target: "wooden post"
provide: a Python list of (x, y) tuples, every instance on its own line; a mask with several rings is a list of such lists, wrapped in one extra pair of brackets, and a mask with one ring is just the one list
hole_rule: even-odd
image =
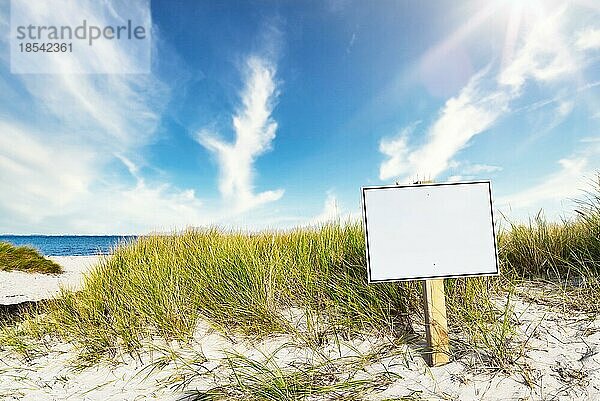
[(445, 300), (444, 283), (443, 279), (423, 280), (423, 295), (425, 319), (425, 323), (427, 347), (426, 351), (425, 358), (430, 367), (439, 366), (449, 363), (449, 341)]
[[(445, 300), (444, 279), (432, 279), (422, 281), (426, 337), (427, 346), (425, 356), (428, 365), (432, 367), (444, 365), (449, 362), (450, 353), (449, 348), (449, 341), (446, 310)], [(414, 184), (421, 184), (434, 183), (430, 181), (418, 181)]]

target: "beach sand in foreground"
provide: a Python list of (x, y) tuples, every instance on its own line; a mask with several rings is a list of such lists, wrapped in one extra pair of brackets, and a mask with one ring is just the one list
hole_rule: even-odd
[[(397, 352), (370, 360), (364, 357), (389, 345), (384, 337), (358, 336), (352, 339), (324, 343), (315, 350), (300, 343), (294, 337), (283, 335), (271, 336), (259, 341), (224, 336), (200, 321), (191, 344), (186, 345), (175, 342), (168, 344), (158, 339), (136, 355), (123, 354), (111, 363), (105, 362), (81, 370), (71, 369), (78, 352), (72, 345), (60, 342), (51, 344), (47, 353), (28, 360), (10, 352), (0, 352), (0, 398), (11, 400), (93, 400), (156, 399), (177, 401), (200, 398), (205, 391), (222, 386), (231, 389), (230, 399), (247, 398), (250, 394), (241, 392), (231, 369), (231, 355), (241, 355), (249, 361), (264, 361), (268, 358), (276, 365), (288, 370), (295, 366), (318, 366), (328, 359), (329, 374), (344, 376), (351, 374), (355, 380), (381, 381), (381, 388), (364, 394), (366, 400), (379, 401), (389, 399), (424, 400), (598, 400), (600, 396), (600, 319), (584, 313), (566, 313), (518, 298), (512, 300), (513, 317), (518, 323), (514, 346), (522, 348), (522, 353), (510, 371), (483, 368), (486, 364), (465, 355), (442, 367), (428, 368), (413, 344), (398, 347)], [(257, 371), (243, 371), (249, 386)], [(332, 399), (317, 396), (308, 399)]]

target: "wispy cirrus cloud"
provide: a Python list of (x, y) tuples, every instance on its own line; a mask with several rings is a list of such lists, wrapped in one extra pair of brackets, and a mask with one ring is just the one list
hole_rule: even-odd
[(481, 177), (482, 173), (483, 174), (487, 175), (496, 173), (503, 170), (502, 167), (493, 165), (481, 164), (462, 163), (458, 162), (452, 162), (450, 168), (460, 172), (460, 174), (455, 174), (448, 177), (446, 180), (452, 182), (464, 180), (473, 180)]
[[(86, 234), (109, 233), (141, 233), (206, 222), (199, 200), (192, 189), (181, 189), (160, 180), (145, 180), (138, 174), (132, 182), (125, 177), (111, 173), (111, 168), (126, 161), (139, 172), (138, 164), (143, 162), (143, 148), (154, 140), (158, 123), (170, 94), (168, 86), (155, 74), (10, 74), (9, 59), (0, 59), (0, 88), (5, 89), (0, 100), (0, 227), (2, 232), (23, 233), (71, 233)], [(134, 70), (139, 60), (119, 46), (97, 46), (97, 58), (50, 58), (48, 63), (59, 63), (68, 71), (76, 70), (76, 64), (85, 71), (88, 64), (103, 63), (107, 70), (129, 64)], [(103, 2), (80, 1), (68, 3), (66, 7), (35, 7), (42, 2), (34, 2), (23, 11), (32, 22), (42, 22), (53, 13), (71, 14), (74, 20), (84, 15), (95, 16), (97, 24), (106, 15)], [(148, 1), (131, 1), (116, 10), (124, 16), (145, 14)], [(0, 24), (8, 29), (8, 7), (0, 7)], [(6, 36), (0, 39), (0, 54), (9, 54)]]
[(0, 121), (0, 190), (0, 208), (24, 216), (31, 221), (39, 221), (74, 201), (87, 191), (89, 183), (94, 177), (93, 165), (97, 162), (91, 149), (61, 145), (53, 141), (43, 141), (39, 139), (43, 133), (33, 133), (17, 124)]
[(565, 26), (565, 20), (567, 12), (567, 7), (563, 6), (547, 17), (538, 21), (528, 33), (521, 47), (517, 50), (513, 60), (501, 71), (497, 78), (500, 90), (511, 89), (514, 97), (518, 96), (526, 80), (530, 79), (542, 83), (552, 81), (577, 71), (582, 63), (581, 57), (570, 49), (574, 32), (568, 32)]
[(411, 125), (402, 129), (400, 133), (394, 137), (390, 138), (383, 138), (380, 142), (378, 150), (389, 158), (381, 163), (379, 177), (383, 180), (398, 176), (407, 172), (410, 166), (406, 162), (407, 157), (409, 154), (408, 140), (410, 135), (419, 123), (420, 122), (416, 122)]
[(593, 28), (591, 27), (584, 30), (579, 33), (577, 38), (576, 45), (579, 49), (583, 50), (587, 50), (596, 49), (600, 48), (600, 28)]
[(574, 196), (583, 189), (582, 184), (585, 174), (588, 170), (589, 165), (587, 157), (575, 157), (560, 159), (558, 162), (559, 168), (554, 172), (543, 178), (541, 182), (523, 191), (513, 193), (498, 199), (497, 206), (507, 205), (518, 208), (526, 208), (530, 206), (537, 205), (546, 200), (558, 200), (563, 201)]
[(448, 168), (452, 158), (456, 153), (466, 146), (471, 138), (489, 128), (502, 114), (507, 106), (508, 98), (506, 94), (501, 92), (488, 92), (482, 89), (482, 79), (487, 72), (483, 71), (471, 79), (468, 85), (462, 89), (459, 95), (448, 100), (440, 113), (440, 117), (429, 127), (427, 134), (427, 143), (417, 148), (409, 146), (408, 131), (404, 131), (399, 137), (380, 141), (380, 151), (389, 157), (380, 166), (380, 179), (385, 180), (392, 178), (402, 177), (401, 181), (421, 175), (433, 178)]
[(569, 213), (560, 215), (556, 213), (562, 210), (573, 210), (573, 199), (580, 198), (584, 191), (590, 190), (590, 181), (600, 168), (599, 158), (600, 154), (600, 140), (596, 137), (582, 139), (586, 146), (580, 151), (558, 160), (556, 169), (542, 178), (534, 185), (526, 189), (501, 196), (495, 200), (496, 207), (502, 211), (504, 215), (511, 219), (525, 216), (533, 207), (547, 211), (552, 211), (546, 217), (554, 219), (562, 217), (569, 217)]
[[(398, 177), (400, 181), (406, 181), (414, 178), (418, 175), (434, 178), (451, 167), (453, 157), (470, 143), (473, 138), (489, 129), (501, 118), (509, 113), (511, 102), (522, 95), (523, 88), (527, 80), (543, 83), (551, 82), (574, 74), (582, 64), (582, 54), (573, 52), (570, 45), (574, 40), (573, 33), (565, 33), (563, 21), (567, 9), (563, 7), (551, 15), (538, 21), (525, 36), (521, 45), (514, 50), (512, 58), (505, 61), (504, 68), (494, 76), (492, 64), (472, 77), (466, 86), (455, 96), (448, 100), (439, 112), (439, 116), (427, 129), (425, 143), (416, 147), (410, 143), (412, 128), (403, 130), (398, 136), (380, 140), (380, 151), (387, 157), (380, 165), (379, 179), (384, 180)], [(571, 112), (573, 104), (569, 98), (563, 100), (557, 111), (563, 118)]]
[(215, 155), (219, 165), (220, 173), (219, 188), (223, 198), (233, 206), (237, 212), (242, 212), (268, 202), (276, 201), (282, 197), (284, 190), (280, 189), (255, 193), (253, 182), (254, 170), (254, 163), (257, 157), (269, 150), (276, 135), (277, 124), (271, 116), (277, 96), (276, 69), (274, 64), (266, 59), (255, 55), (247, 58), (245, 66), (245, 85), (240, 94), (242, 105), (232, 118), (232, 123), (235, 134), (234, 142), (229, 143), (219, 138), (216, 134), (205, 129), (198, 132), (195, 138), (203, 146)]
[[(9, 58), (2, 59), (0, 67), (0, 89), (5, 88), (7, 96), (0, 98), (2, 121), (0, 133), (7, 146), (0, 151), (0, 166), (6, 167), (0, 181), (0, 226), (3, 232), (84, 233), (139, 233), (231, 220), (231, 203), (238, 213), (278, 199), (284, 194), (282, 189), (255, 193), (253, 184), (255, 159), (270, 149), (278, 127), (271, 115), (277, 96), (276, 69), (270, 59), (254, 56), (247, 59), (240, 109), (232, 117), (236, 138), (234, 143), (228, 144), (205, 131), (196, 138), (216, 155), (220, 168), (220, 191), (230, 205), (208, 211), (193, 189), (176, 187), (163, 177), (149, 177), (143, 149), (156, 139), (156, 131), (170, 97), (171, 87), (155, 74), (94, 74), (12, 75), (9, 71)], [(65, 70), (93, 70), (100, 63), (103, 70), (117, 70), (126, 64), (128, 70), (141, 70), (140, 59), (120, 46), (98, 46), (96, 58), (51, 59), (51, 63), (62, 63)], [(41, 24), (54, 13), (63, 13), (80, 19), (86, 15), (98, 25), (105, 25), (107, 16), (105, 3), (84, 0), (79, 2), (69, 2), (65, 8), (25, 6), (23, 11), (32, 22)], [(128, 15), (144, 15), (148, 1), (119, 2), (119, 8), (110, 10), (108, 17), (118, 19)], [(1, 8), (0, 23), (8, 30), (8, 8)], [(0, 43), (2, 54), (9, 54), (5, 37)], [(119, 164), (130, 174), (113, 174)], [(265, 54), (277, 53), (274, 47), (265, 49)], [(153, 31), (154, 43), (161, 41)]]
[(334, 192), (330, 190), (327, 193), (326, 199), (324, 201), (322, 211), (318, 215), (314, 216), (309, 220), (309, 224), (315, 225), (320, 224), (327, 222), (332, 221), (340, 217), (341, 212), (338, 200)]

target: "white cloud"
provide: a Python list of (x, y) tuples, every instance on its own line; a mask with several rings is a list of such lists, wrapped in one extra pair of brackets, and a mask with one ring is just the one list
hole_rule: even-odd
[[(123, 186), (119, 188), (111, 187), (105, 189), (111, 192), (106, 192), (100, 197), (102, 204), (96, 205), (96, 210), (102, 210), (113, 219), (112, 225), (114, 230), (115, 225), (123, 232), (128, 232), (123, 230), (130, 227), (145, 227), (147, 231), (151, 230), (166, 231), (171, 229), (203, 224), (210, 222), (210, 217), (202, 208), (202, 202), (197, 198), (194, 189), (178, 189), (167, 183), (148, 184), (145, 179), (140, 176), (140, 167), (124, 156), (119, 156), (120, 160), (124, 163), (130, 173), (136, 180), (135, 186)], [(97, 196), (96, 190), (90, 196)]]
[[(4, 172), (0, 178), (0, 226), (3, 232), (26, 233), (139, 233), (226, 221), (233, 215), (230, 205), (208, 211), (193, 189), (176, 187), (163, 179), (157, 179), (146, 174), (152, 169), (144, 160), (143, 148), (155, 140), (157, 126), (170, 95), (170, 88), (154, 74), (95, 74), (13, 75), (8, 73), (8, 59), (2, 59), (0, 69), (0, 88), (11, 88), (10, 96), (0, 97), (0, 109), (5, 117), (0, 129), (0, 164)], [(217, 156), (221, 169), (220, 189), (224, 197), (234, 204), (234, 211), (238, 212), (281, 198), (283, 190), (255, 193), (253, 186), (253, 166), (255, 159), (269, 149), (275, 136), (277, 125), (270, 116), (277, 94), (274, 65), (263, 59), (252, 57), (247, 60), (246, 85), (241, 94), (242, 105), (232, 119), (237, 138), (233, 144), (224, 143), (214, 136), (203, 134), (201, 142)], [(79, 66), (84, 70), (93, 64), (104, 63), (107, 70), (128, 64), (132, 70), (142, 69), (137, 58), (117, 46), (98, 46), (96, 58), (56, 59), (67, 71)], [(69, 3), (67, 8), (27, 7), (32, 22), (41, 22), (52, 13), (103, 16), (104, 2), (83, 1)], [(145, 3), (141, 2), (123, 2), (127, 13), (140, 13), (136, 8)], [(131, 177), (125, 177), (113, 171), (118, 161), (125, 166)], [(0, 20), (3, 25), (6, 21), (8, 10), (3, 8)], [(0, 46), (8, 51), (6, 38), (2, 38)], [(155, 31), (152, 36), (155, 42), (160, 40)], [(32, 116), (26, 124), (23, 116)]]
[[(120, 233), (145, 233), (151, 231), (159, 231), (163, 232), (190, 226), (196, 226), (210, 222), (210, 218), (202, 208), (202, 204), (192, 189), (180, 190), (166, 183), (151, 185), (140, 179), (134, 187), (116, 188), (112, 187), (90, 192), (87, 197), (82, 198), (85, 202), (88, 213), (83, 210), (74, 208), (73, 212), (78, 218), (73, 219), (73, 228), (78, 231), (89, 232), (89, 227), (95, 227), (95, 233), (115, 232)], [(103, 222), (98, 220), (98, 216), (107, 216)], [(93, 210), (93, 215), (89, 216), (89, 210)]]
[(559, 118), (563, 118), (569, 115), (573, 109), (574, 107), (575, 102), (571, 100), (568, 100), (564, 101), (560, 101), (556, 109)]
[(28, 131), (17, 125), (4, 122), (0, 122), (0, 190), (0, 204), (2, 208), (18, 215), (23, 215), (33, 221), (38, 221), (74, 201), (87, 190), (89, 183), (94, 176), (93, 166), (95, 159), (93, 152), (88, 149), (75, 148), (57, 144), (52, 141), (40, 141), (37, 135), (31, 135)]
[(125, 157), (120, 157), (136, 180), (135, 186), (127, 185), (118, 180), (112, 182), (102, 172), (102, 158), (107, 156), (93, 148), (70, 146), (50, 140), (42, 140), (36, 132), (18, 125), (0, 122), (0, 211), (0, 225), (4, 232), (23, 233), (68, 233), (91, 234), (120, 233), (142, 233), (154, 230), (168, 230), (172, 228), (206, 223), (208, 218), (202, 214), (201, 203), (192, 190), (180, 190), (166, 183), (147, 184), (138, 174), (140, 168)]
[(466, 174), (471, 174), (490, 173), (497, 172), (502, 170), (502, 167), (498, 166), (482, 164), (468, 164), (461, 170)]
[(354, 46), (356, 38), (357, 37), (356, 32), (353, 32), (350, 40), (348, 45), (346, 49), (346, 53), (349, 54), (351, 51), (353, 46)]
[[(417, 175), (434, 178), (452, 166), (452, 158), (469, 144), (473, 137), (487, 130), (510, 111), (510, 102), (519, 97), (526, 81), (530, 79), (540, 82), (547, 82), (568, 76), (577, 70), (581, 63), (579, 55), (573, 54), (567, 45), (568, 41), (562, 32), (565, 7), (539, 22), (527, 33), (522, 44), (514, 53), (514, 58), (505, 60), (506, 66), (493, 80), (490, 66), (473, 76), (465, 87), (456, 96), (449, 99), (441, 110), (439, 116), (428, 128), (425, 143), (419, 146), (410, 146), (409, 130), (405, 130), (395, 138), (380, 140), (380, 152), (388, 157), (380, 164), (380, 180), (400, 177), (399, 181), (412, 181)], [(564, 99), (559, 106), (558, 113), (562, 116), (569, 115), (574, 103), (568, 99)]]
[(542, 178), (539, 183), (523, 190), (501, 196), (495, 200), (495, 206), (502, 211), (505, 216), (516, 218), (528, 217), (532, 210), (538, 210), (543, 209), (547, 217), (554, 219), (562, 217), (568, 217), (574, 206), (572, 200), (580, 197), (585, 190), (589, 190), (589, 180), (595, 176), (600, 168), (600, 141), (597, 137), (582, 138), (580, 142), (586, 144), (582, 150), (567, 157), (558, 160), (558, 169)]
[(332, 191), (328, 191), (327, 196), (324, 202), (322, 211), (317, 215), (313, 217), (309, 220), (309, 224), (313, 225), (323, 223), (337, 219), (340, 215), (340, 210), (338, 204), (337, 198)]
[(485, 178), (490, 178), (486, 175), (501, 171), (503, 168), (499, 166), (480, 164), (473, 164), (464, 162), (450, 161), (449, 168), (456, 173), (449, 176), (445, 181), (452, 182), (475, 180)]
[(462, 181), (470, 179), (461, 175), (451, 175), (453, 176), (449, 176), (447, 179), (448, 182), (457, 182)]
[[(78, 51), (67, 52), (57, 57), (51, 54), (41, 58), (34, 54), (24, 58), (16, 54), (11, 65), (15, 71), (23, 71), (27, 73), (61, 73), (55, 77), (71, 73), (100, 73), (104, 74), (145, 73), (150, 72), (150, 39), (152, 32), (148, 32), (148, 40), (97, 40), (91, 45), (85, 42), (74, 43), (72, 47)], [(149, 0), (113, 0), (109, 1), (83, 0), (74, 1), (66, 0), (56, 0), (51, 3), (41, 0), (14, 0), (11, 5), (11, 20), (18, 24), (38, 26), (80, 26), (85, 19), (88, 26), (102, 27), (107, 26), (118, 26), (129, 20), (133, 23), (148, 27), (152, 24)], [(38, 38), (41, 42), (44, 38)]]
[(572, 200), (581, 196), (582, 192), (590, 187), (588, 180), (600, 166), (594, 164), (589, 156), (579, 156), (558, 160), (560, 168), (553, 173), (543, 178), (540, 183), (524, 190), (500, 197), (495, 202), (495, 207), (511, 220), (529, 217), (532, 210), (544, 210), (546, 217), (554, 220), (572, 215), (573, 205)]
[(529, 208), (536, 205), (545, 200), (563, 200), (574, 196), (582, 189), (581, 185), (582, 179), (585, 175), (588, 165), (588, 160), (584, 157), (577, 157), (559, 160), (560, 169), (556, 172), (544, 178), (541, 183), (525, 190), (498, 199), (498, 205), (507, 204), (515, 208)]
[[(169, 88), (153, 74), (47, 74), (9, 74), (8, 59), (2, 59), (0, 67), (0, 88), (17, 88), (0, 98), (0, 172), (0, 225), (2, 232), (25, 233), (141, 233), (208, 222), (208, 217), (202, 214), (201, 205), (193, 190), (177, 188), (166, 182), (145, 181), (141, 178), (140, 169), (132, 160), (143, 160), (142, 147), (154, 141), (157, 125), (169, 95)], [(137, 63), (137, 59), (118, 47), (98, 47), (98, 59), (56, 59), (48, 62), (78, 63)], [(44, 13), (101, 14), (102, 2), (70, 2), (66, 9), (51, 7), (30, 9), (31, 21), (41, 21)], [(124, 163), (134, 178), (134, 183), (110, 172), (109, 167), (119, 160)], [(127, 12), (131, 11), (144, 2), (129, 2)], [(0, 43), (0, 47), (8, 52), (5, 38)], [(8, 9), (2, 8), (0, 13), (7, 13)], [(7, 21), (4, 14), (0, 20)]]
[(411, 134), (418, 122), (406, 127), (394, 138), (383, 138), (380, 142), (379, 151), (389, 157), (386, 161), (382, 162), (380, 166), (380, 171), (379, 175), (380, 179), (385, 180), (403, 173), (408, 169), (405, 160), (409, 152), (408, 143), (408, 136)]
[[(69, 142), (98, 147), (100, 151), (125, 151), (130, 148), (146, 144), (152, 137), (169, 94), (167, 86), (153, 75), (149, 74), (61, 74), (14, 74), (3, 76), (5, 80), (19, 80), (29, 94), (22, 113), (35, 113), (48, 119), (43, 126), (47, 127), (52, 120), (57, 132), (44, 133), (45, 139), (51, 134), (53, 139), (61, 135), (68, 138)], [(61, 7), (48, 6), (44, 1), (18, 2), (23, 5), (23, 17), (32, 23), (42, 25), (57, 18), (64, 18), (69, 21), (80, 21), (83, 16), (89, 16), (99, 25), (106, 24), (105, 3), (89, 1), (61, 2)], [(106, 45), (94, 44), (94, 58), (80, 57), (75, 51), (72, 57), (58, 58), (49, 58), (43, 61), (51, 71), (50, 65), (58, 65), (68, 71), (79, 65), (84, 70), (93, 70), (92, 66), (102, 65), (109, 69), (129, 64), (134, 69), (141, 69), (140, 60), (127, 52), (127, 47), (105, 41)], [(144, 15), (148, 5), (146, 1), (120, 2), (120, 11), (125, 15)]]
[(589, 28), (579, 33), (576, 43), (577, 47), (582, 50), (587, 50), (596, 49), (600, 48), (600, 29), (594, 28)]
[(219, 189), (225, 200), (232, 204), (236, 212), (242, 212), (262, 204), (278, 200), (284, 193), (283, 189), (266, 191), (256, 194), (253, 187), (253, 166), (256, 158), (270, 149), (276, 133), (277, 123), (272, 119), (271, 115), (277, 95), (277, 91), (275, 79), (275, 66), (267, 60), (257, 56), (252, 56), (247, 59), (246, 66), (245, 86), (241, 93), (242, 106), (233, 117), (233, 126), (236, 136), (233, 143), (227, 143), (212, 133), (206, 130), (200, 131), (196, 136), (197, 141), (210, 151), (215, 154), (218, 160), (220, 171)]
[(570, 50), (567, 39), (563, 33), (563, 18), (566, 12), (566, 7), (562, 7), (558, 11), (537, 23), (527, 35), (526, 39), (514, 58), (501, 73), (498, 77), (499, 84), (511, 87), (514, 92), (518, 92), (528, 78), (541, 82), (554, 80), (577, 70), (579, 66), (578, 59)]
[(474, 77), (468, 85), (462, 90), (458, 96), (447, 101), (438, 119), (430, 128), (428, 134), (428, 140), (426, 144), (409, 155), (408, 160), (414, 174), (421, 173), (428, 174), (434, 177), (448, 168), (450, 159), (459, 151), (464, 148), (472, 137), (488, 129), (498, 118), (504, 112), (507, 105), (507, 98), (502, 92), (482, 93), (479, 88), (481, 76)]
[(393, 140), (381, 140), (380, 145), (380, 151), (390, 157), (380, 166), (380, 179), (387, 179), (400, 176), (405, 176), (401, 181), (406, 181), (418, 175), (424, 175), (433, 178), (448, 168), (452, 158), (455, 154), (466, 146), (471, 138), (489, 128), (506, 109), (508, 102), (508, 96), (501, 91), (487, 92), (481, 89), (481, 81), (485, 71), (472, 78), (467, 86), (460, 91), (459, 95), (448, 100), (442, 110), (439, 117), (428, 130), (426, 143), (420, 147), (409, 150), (406, 145), (406, 131)]

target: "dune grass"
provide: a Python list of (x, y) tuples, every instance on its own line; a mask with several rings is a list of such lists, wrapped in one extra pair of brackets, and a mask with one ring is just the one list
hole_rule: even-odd
[(502, 232), (499, 240), (501, 253), (510, 268), (506, 273), (514, 276), (531, 278), (540, 277), (554, 279), (564, 279), (574, 276), (598, 275), (600, 271), (600, 174), (599, 172), (588, 191), (584, 192), (583, 196), (573, 201), (576, 206), (576, 218), (558, 223), (548, 223), (540, 212), (535, 218), (529, 220), (529, 224), (511, 224), (510, 230)]
[(57, 264), (50, 260), (45, 258), (36, 250), (34, 248), (22, 246), (15, 246), (4, 242), (0, 242), (0, 271), (20, 271), (34, 273), (56, 274), (62, 272), (62, 268)]
[[(105, 259), (86, 277), (83, 289), (77, 293), (65, 291), (56, 299), (48, 303), (43, 319), (30, 319), (19, 327), (22, 331), (39, 337), (49, 333), (79, 344), (88, 356), (110, 355), (119, 349), (134, 350), (140, 347), (144, 339), (154, 336), (184, 340), (189, 339), (199, 319), (207, 321), (223, 332), (260, 337), (275, 333), (294, 333), (310, 344), (320, 345), (330, 335), (351, 336), (356, 333), (368, 332), (401, 336), (412, 336), (412, 321), (420, 321), (422, 314), (420, 282), (367, 284), (363, 231), (359, 222), (346, 224), (333, 223), (317, 228), (298, 229), (288, 232), (251, 234), (229, 233), (213, 229), (190, 230), (174, 235), (156, 235), (144, 237), (117, 249), (110, 258)], [(493, 288), (493, 279), (447, 280), (448, 305), (452, 327), (457, 329), (469, 325), (483, 336), (481, 321), (492, 324), (502, 312), (490, 302), (490, 293)]]
[(541, 213), (529, 220), (528, 224), (511, 224), (509, 229), (501, 232), (499, 236), (499, 252), (504, 265), (503, 274), (504, 278), (514, 283), (537, 283), (537, 291), (530, 286), (527, 291), (531, 297), (543, 297), (564, 308), (575, 308), (593, 312), (600, 312), (600, 173), (598, 173), (590, 187), (580, 198), (574, 200), (576, 217), (572, 219), (556, 223), (548, 222)]
[[(318, 346), (333, 336), (351, 337), (361, 332), (408, 338), (413, 335), (414, 322), (422, 324), (421, 282), (367, 284), (363, 230), (359, 221), (343, 224), (336, 222), (313, 228), (301, 228), (285, 232), (267, 232), (248, 234), (211, 229), (193, 229), (171, 235), (145, 236), (117, 248), (111, 256), (102, 260), (85, 278), (83, 289), (78, 292), (63, 291), (58, 298), (47, 303), (40, 312), (30, 314), (18, 325), (4, 330), (2, 335), (24, 348), (27, 338), (34, 340), (49, 334), (78, 345), (82, 351), (82, 358), (96, 359), (123, 350), (132, 351), (140, 348), (146, 339), (158, 336), (167, 339), (190, 340), (198, 321), (205, 321), (224, 333), (260, 337), (276, 333), (293, 334), (306, 343)], [(502, 277), (455, 279), (445, 280), (449, 321), (454, 352), (477, 349), (491, 366), (506, 370), (519, 354), (511, 346), (514, 325), (509, 302), (499, 305), (494, 295), (508, 291), (512, 293), (524, 281), (540, 280), (557, 282), (570, 291), (568, 301), (585, 309), (590, 299), (600, 299), (598, 272), (600, 265), (600, 181), (578, 204), (578, 218), (560, 223), (548, 223), (540, 215), (525, 225), (514, 224), (498, 234)]]

